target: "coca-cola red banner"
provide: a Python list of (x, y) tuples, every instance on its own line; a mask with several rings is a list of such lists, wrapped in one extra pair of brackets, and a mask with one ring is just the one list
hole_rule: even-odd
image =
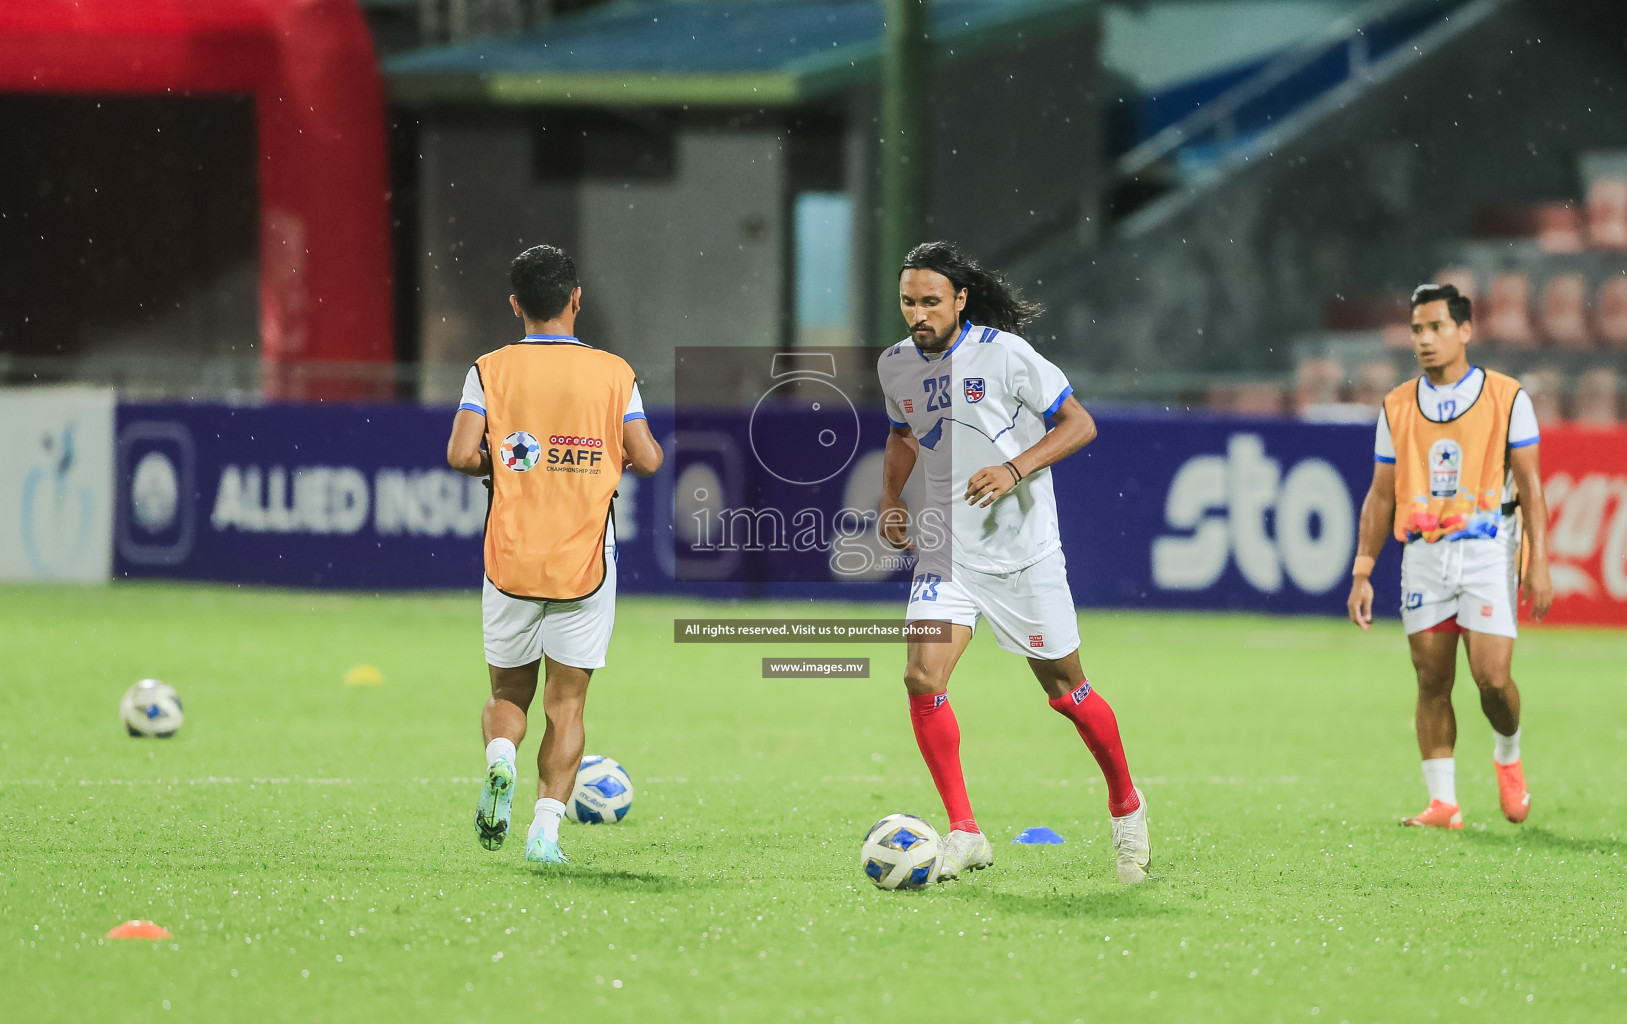
[(1545, 493), (1549, 509), (1549, 553), (1556, 598), (1548, 623), (1627, 626), (1627, 430), (1543, 425), (1540, 450)]

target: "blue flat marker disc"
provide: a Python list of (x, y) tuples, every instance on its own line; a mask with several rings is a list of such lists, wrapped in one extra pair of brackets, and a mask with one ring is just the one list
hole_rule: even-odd
[(1055, 845), (1062, 844), (1066, 841), (1054, 831), (1046, 827), (1041, 826), (1026, 829), (1020, 833), (1012, 840), (1012, 844), (1039, 845)]

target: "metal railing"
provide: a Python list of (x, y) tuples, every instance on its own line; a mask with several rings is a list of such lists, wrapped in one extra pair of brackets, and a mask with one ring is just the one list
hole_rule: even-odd
[(1347, 74), (1338, 82), (1305, 98), (1306, 103), (1343, 82), (1366, 75), (1370, 56), (1368, 30), (1401, 14), (1438, 8), (1444, 18), (1467, 0), (1374, 0), (1333, 21), (1321, 31), (1288, 50), (1254, 74), (1120, 156), (1114, 166), (1119, 179), (1132, 178), (1213, 133), (1226, 143), (1235, 138), (1237, 119), (1243, 111), (1316, 62), (1343, 49), (1347, 58)]
[(420, 41), (425, 45), (459, 43), (478, 38), (505, 35), (546, 23), (552, 16), (553, 0), (417, 0)]
[(451, 402), (454, 406), (469, 368), (469, 363), (308, 362), (269, 367), (258, 357), (247, 355), (177, 358), (158, 355), (99, 352), (73, 356), (23, 356), (0, 353), (0, 386), (75, 384), (111, 388), (127, 398), (142, 400), (215, 400), (251, 404), (275, 399), (340, 398), (391, 401)]

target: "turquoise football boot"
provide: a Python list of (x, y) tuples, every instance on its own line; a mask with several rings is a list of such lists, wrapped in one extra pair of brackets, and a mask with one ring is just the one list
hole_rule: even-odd
[(502, 847), (511, 826), (513, 795), (517, 771), (511, 761), (500, 759), (490, 767), (482, 789), (475, 819), (476, 831), (480, 843), (486, 850), (497, 850)]
[(541, 863), (564, 864), (569, 863), (568, 858), (560, 848), (557, 841), (547, 839), (545, 835), (540, 832), (528, 839), (525, 853), (526, 861), (533, 863)]

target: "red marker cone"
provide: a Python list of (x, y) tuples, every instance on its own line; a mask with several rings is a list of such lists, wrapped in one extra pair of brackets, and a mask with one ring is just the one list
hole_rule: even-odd
[(143, 920), (131, 920), (120, 925), (108, 932), (106, 937), (112, 939), (138, 939), (155, 940), (171, 938), (171, 934), (164, 928), (151, 921)]

